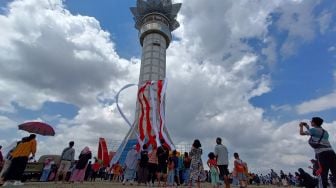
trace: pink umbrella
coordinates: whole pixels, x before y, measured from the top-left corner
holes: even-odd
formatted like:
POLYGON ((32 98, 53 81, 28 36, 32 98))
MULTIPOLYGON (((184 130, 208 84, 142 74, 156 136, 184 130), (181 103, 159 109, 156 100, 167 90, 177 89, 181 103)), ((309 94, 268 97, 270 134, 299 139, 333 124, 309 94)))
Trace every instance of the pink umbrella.
POLYGON ((22 124, 21 124, 18 126, 19 130, 23 130, 32 133, 34 133, 46 136, 54 136, 55 134, 54 128, 49 125, 45 123, 39 122, 27 122, 22 124))

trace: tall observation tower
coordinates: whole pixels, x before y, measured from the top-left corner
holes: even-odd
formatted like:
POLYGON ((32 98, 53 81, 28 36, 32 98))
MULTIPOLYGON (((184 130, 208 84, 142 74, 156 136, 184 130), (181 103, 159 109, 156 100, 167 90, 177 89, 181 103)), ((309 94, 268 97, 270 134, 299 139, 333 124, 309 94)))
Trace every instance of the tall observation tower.
MULTIPOLYGON (((139 89, 145 84, 149 82, 155 83, 166 78, 166 51, 172 39, 171 32, 178 28, 179 24, 176 18, 181 7, 181 3, 173 4, 171 0, 137 0, 137 6, 130 8, 135 20, 135 27, 139 32, 139 38, 142 49, 141 66, 139 80, 139 89)), ((153 107, 149 108, 140 102, 139 101, 139 92, 136 106, 135 119, 134 124, 128 133, 118 150, 112 162, 118 161, 122 164, 128 151, 133 145, 138 144, 139 137, 143 136, 146 141, 150 140, 151 135, 155 135, 152 128, 149 132, 149 127, 140 129, 148 125, 147 121, 150 120, 151 125, 154 125, 155 118, 157 122, 162 121, 158 114, 154 119, 152 113, 153 107), (142 114, 148 109, 150 109, 150 118, 146 119, 142 114), (145 130, 142 136, 139 130, 145 130)), ((157 95, 154 99, 155 104, 163 103, 163 111, 161 106, 161 112, 164 113, 165 103, 165 99, 161 100, 157 95)), ((162 132, 164 132, 166 143, 172 143, 172 142, 165 127, 163 127, 162 132)), ((149 101, 150 95, 149 88, 145 87, 143 93, 143 94, 149 101)), ((151 84, 155 93, 162 89, 156 84, 151 84)), ((157 137, 154 138, 158 141, 157 137)))

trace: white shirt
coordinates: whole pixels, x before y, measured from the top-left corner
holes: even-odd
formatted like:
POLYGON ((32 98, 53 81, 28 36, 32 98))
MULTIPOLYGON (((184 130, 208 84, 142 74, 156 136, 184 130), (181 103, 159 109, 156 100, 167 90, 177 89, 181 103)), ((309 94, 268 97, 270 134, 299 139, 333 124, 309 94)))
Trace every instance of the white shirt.
POLYGON ((227 165, 229 164, 228 159, 228 152, 227 148, 223 145, 221 144, 217 144, 215 147, 214 153, 216 157, 217 155, 217 165, 227 165))

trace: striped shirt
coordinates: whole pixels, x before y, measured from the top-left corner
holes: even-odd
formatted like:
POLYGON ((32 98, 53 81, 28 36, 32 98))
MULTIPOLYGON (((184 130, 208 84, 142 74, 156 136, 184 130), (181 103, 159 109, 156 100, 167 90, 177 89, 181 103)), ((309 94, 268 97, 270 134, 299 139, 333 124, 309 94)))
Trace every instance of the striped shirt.
POLYGON ((319 144, 322 146, 319 148, 314 148, 314 150, 316 154, 326 151, 331 151, 333 150, 328 139, 329 139, 329 135, 327 131, 325 129, 323 134, 323 128, 310 128, 307 133, 311 136, 311 140, 308 142, 319 143, 317 142, 321 139, 320 143, 319 144), (321 137, 322 136, 322 139, 321 137))

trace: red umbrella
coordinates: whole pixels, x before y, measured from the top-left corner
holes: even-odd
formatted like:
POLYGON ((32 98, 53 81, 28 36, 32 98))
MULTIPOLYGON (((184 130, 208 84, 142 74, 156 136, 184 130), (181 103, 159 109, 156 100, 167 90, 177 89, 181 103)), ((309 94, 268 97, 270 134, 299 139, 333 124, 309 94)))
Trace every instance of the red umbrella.
POLYGON ((45 123, 39 122, 27 122, 22 124, 21 124, 17 127, 19 127, 19 130, 23 130, 32 133, 34 133, 46 136, 54 136, 55 134, 54 128, 49 125, 45 123))

